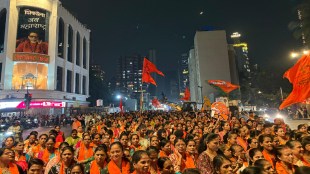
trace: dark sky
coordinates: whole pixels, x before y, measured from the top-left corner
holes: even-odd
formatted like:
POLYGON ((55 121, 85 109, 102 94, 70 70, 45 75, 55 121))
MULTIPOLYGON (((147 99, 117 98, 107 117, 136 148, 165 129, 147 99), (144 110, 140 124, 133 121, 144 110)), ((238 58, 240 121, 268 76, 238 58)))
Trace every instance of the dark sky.
POLYGON ((277 73, 282 74, 294 61, 289 58, 289 52, 294 49, 298 48, 298 42, 293 37, 291 32, 288 28, 289 22, 297 18, 292 10, 295 5, 295 0, 263 0, 259 1, 247 0, 87 0, 62 0, 63 6, 67 9, 92 31, 92 45, 93 59, 91 63, 101 64, 109 79, 115 73, 117 60, 122 55, 131 55, 136 52, 146 56, 148 49, 156 49, 157 53, 157 66, 163 71, 177 68, 177 61, 182 53, 187 53, 193 46, 193 42, 195 31, 203 26, 212 26, 219 29, 225 29, 228 35, 236 31, 242 34, 242 41, 248 42, 249 46, 249 56, 252 61, 266 68, 273 68, 278 69, 277 73), (203 10, 203 15, 199 14, 203 10))

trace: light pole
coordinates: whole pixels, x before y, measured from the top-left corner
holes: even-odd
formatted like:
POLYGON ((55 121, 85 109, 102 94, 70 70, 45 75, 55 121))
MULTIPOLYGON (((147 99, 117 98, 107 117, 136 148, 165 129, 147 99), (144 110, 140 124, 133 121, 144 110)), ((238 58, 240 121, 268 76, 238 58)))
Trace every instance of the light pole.
POLYGON ((201 97, 201 104, 203 104, 203 96, 202 89, 203 87, 202 86, 198 86, 199 89, 200 87, 201 97))

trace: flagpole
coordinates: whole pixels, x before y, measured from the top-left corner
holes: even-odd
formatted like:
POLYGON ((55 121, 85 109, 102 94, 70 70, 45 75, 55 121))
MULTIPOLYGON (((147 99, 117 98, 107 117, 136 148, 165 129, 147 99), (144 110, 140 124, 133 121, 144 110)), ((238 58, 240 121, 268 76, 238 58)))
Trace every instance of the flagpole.
POLYGON ((140 105, 140 111, 142 115, 143 109, 143 102, 144 104, 143 99, 143 84, 142 82, 141 88, 141 92, 140 105))

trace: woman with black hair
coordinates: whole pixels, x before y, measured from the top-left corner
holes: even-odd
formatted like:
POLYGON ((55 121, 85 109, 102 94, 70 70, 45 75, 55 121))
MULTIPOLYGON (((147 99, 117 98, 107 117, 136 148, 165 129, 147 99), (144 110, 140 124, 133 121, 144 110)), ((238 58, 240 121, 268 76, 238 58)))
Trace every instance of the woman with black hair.
POLYGON ((47 140, 46 145, 46 149, 42 151, 39 152, 38 157, 38 158, 43 160, 45 163, 46 164, 54 157, 59 155, 59 153, 55 147, 55 145, 56 141, 54 137, 49 137, 47 140))
POLYGON ((186 144, 184 139, 180 138, 176 138, 175 142, 174 143, 175 149, 174 151, 169 157, 173 164, 175 172, 181 172, 187 168, 195 168, 195 162, 193 158, 186 152, 186 144))
POLYGON ((94 152, 94 159, 96 159, 85 164, 85 174, 99 174, 104 173, 104 170, 106 166, 108 163, 108 159, 107 148, 106 146, 102 144, 97 147, 94 152))
MULTIPOLYGON (((200 154, 197 160, 197 167, 201 172, 203 174, 210 174, 214 173, 214 167, 212 164, 212 162, 215 156, 217 156, 217 152, 219 147, 220 138, 218 134, 215 134, 211 133, 205 138, 204 143, 205 144, 199 145, 204 147, 205 150, 202 152, 197 152, 200 154)), ((200 148, 201 151, 203 148, 200 148)))
POLYGON ((159 172, 158 166, 157 165, 159 150, 158 151, 157 147, 153 146, 149 146, 151 147, 148 147, 147 152, 149 156, 150 160, 150 174, 158 174, 159 172))
POLYGON ((160 172, 160 174, 175 174, 171 160, 167 157, 160 157, 158 160, 157 164, 160 172))
POLYGON ((268 161, 264 159, 260 159, 258 160, 257 160, 254 162, 254 166, 261 168, 265 174, 274 174, 275 172, 275 171, 272 166, 269 162, 270 161, 268 161))
POLYGON ((49 170, 48 174, 64 174, 71 173, 72 166, 77 162, 74 159, 74 149, 70 146, 66 146, 68 147, 64 147, 60 154, 60 161, 49 170))
MULTIPOLYGON (((214 168, 214 174, 227 174, 232 173, 233 169, 232 170, 232 165, 229 159, 221 155, 217 155, 213 160, 212 165, 214 168)), ((204 173, 203 171, 202 173, 204 173)))
POLYGON ((252 166, 255 162, 256 161, 260 159, 264 159, 262 152, 257 148, 252 148, 254 149, 250 149, 249 152, 249 165, 252 166))
POLYGON ((90 145, 90 146, 94 148, 98 147, 101 143, 102 144, 101 140, 102 136, 98 133, 94 133, 93 135, 92 133, 91 139, 92 137, 92 141, 90 145))
POLYGON ((162 139, 159 144, 160 148, 159 157, 168 157, 171 153, 171 146, 170 141, 166 140, 167 139, 162 139))
POLYGON ((143 150, 139 150, 135 152, 132 157, 132 163, 134 168, 134 172, 131 174, 147 174, 149 173, 150 165, 150 158, 147 152, 143 150))
POLYGON ((273 138, 272 136, 267 134, 262 134, 264 135, 259 136, 259 143, 262 150, 263 155, 266 160, 271 164, 274 169, 275 167, 275 157, 273 153, 273 146, 272 141, 273 143, 273 138))
POLYGON ((20 173, 17 165, 13 163, 14 161, 14 151, 9 148, 5 147, 0 149, 0 173, 6 174, 4 173, 18 174, 20 173))
POLYGON ((130 163, 127 159, 123 157, 124 155, 123 147, 121 143, 119 142, 113 142, 110 146, 110 159, 111 159, 107 166, 105 168, 106 173, 114 174, 115 173, 129 174, 130 172, 130 163))
POLYGON ((230 130, 231 129, 229 123, 227 122, 221 121, 220 126, 220 130, 219 135, 221 139, 221 142, 224 142, 224 137, 230 130))
POLYGON ((126 132, 122 132, 120 135, 119 139, 124 149, 128 149, 129 151, 129 144, 128 146, 129 137, 127 133, 126 132))
POLYGON ((43 173, 44 162, 41 160, 37 158, 33 158, 35 159, 31 159, 28 163, 28 169, 27 174, 39 174, 43 173))
POLYGON ((293 153, 289 147, 281 145, 281 146, 276 147, 275 151, 276 157, 276 164, 275 169, 276 167, 276 172, 280 174, 293 174, 295 170, 295 166, 293 164, 293 153))

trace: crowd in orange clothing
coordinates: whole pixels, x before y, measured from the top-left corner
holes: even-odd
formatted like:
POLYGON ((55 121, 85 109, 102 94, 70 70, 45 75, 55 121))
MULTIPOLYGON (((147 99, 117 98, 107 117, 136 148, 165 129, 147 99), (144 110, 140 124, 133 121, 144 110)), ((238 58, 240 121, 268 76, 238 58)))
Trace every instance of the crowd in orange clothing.
POLYGON ((297 130, 291 130, 282 119, 275 119, 273 123, 267 122, 261 117, 252 115, 248 118, 232 116, 227 120, 222 120, 212 117, 205 112, 155 112, 147 111, 143 113, 134 112, 101 116, 93 113, 73 118, 71 135, 66 137, 62 131, 60 126, 56 126, 46 134, 34 131, 30 133, 26 140, 15 142, 14 137, 10 136, 6 138, 0 151, 0 174, 43 174, 107 174, 125 174, 129 173, 146 174, 179 174, 183 173, 200 174, 302 174, 310 172, 310 127, 305 124, 299 125, 297 130))

